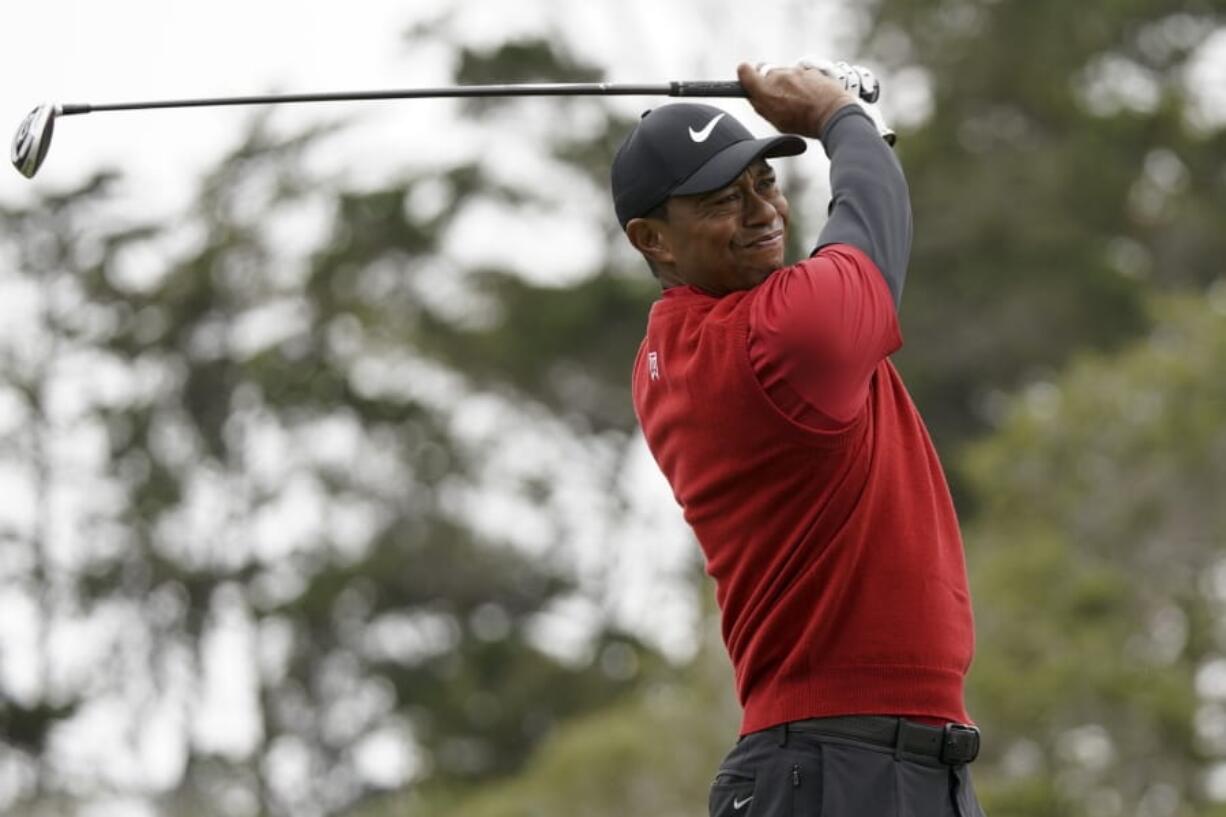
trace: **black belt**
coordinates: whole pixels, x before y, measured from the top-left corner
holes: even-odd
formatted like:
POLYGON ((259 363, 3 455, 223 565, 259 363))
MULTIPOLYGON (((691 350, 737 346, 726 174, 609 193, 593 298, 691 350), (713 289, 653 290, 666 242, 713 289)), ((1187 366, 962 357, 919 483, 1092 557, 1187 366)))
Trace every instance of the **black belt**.
POLYGON ((897 753, 932 759, 946 765, 960 765, 972 762, 979 755, 980 735, 978 728, 972 725, 948 723, 943 726, 931 726, 897 717, 873 716, 843 716, 796 721, 786 724, 786 731, 848 739, 892 750, 897 753))

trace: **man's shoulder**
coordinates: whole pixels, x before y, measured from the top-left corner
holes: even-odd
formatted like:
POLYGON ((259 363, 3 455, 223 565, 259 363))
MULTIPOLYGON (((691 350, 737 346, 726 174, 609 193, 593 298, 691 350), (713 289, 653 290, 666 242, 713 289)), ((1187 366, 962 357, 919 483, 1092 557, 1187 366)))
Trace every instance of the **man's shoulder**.
POLYGON ((778 270, 754 290, 753 307, 755 318, 767 320, 789 314, 798 314, 807 322, 827 313, 836 314, 852 304, 862 304, 884 309, 892 304, 888 287, 873 261, 860 249, 846 244, 832 244, 821 247, 810 257, 778 270))
POLYGON ((819 247, 811 256, 776 271, 762 284, 777 287, 784 286, 802 279, 810 283, 835 282, 839 276, 849 276, 871 280, 881 277, 877 266, 863 250, 848 244, 830 244, 819 247))

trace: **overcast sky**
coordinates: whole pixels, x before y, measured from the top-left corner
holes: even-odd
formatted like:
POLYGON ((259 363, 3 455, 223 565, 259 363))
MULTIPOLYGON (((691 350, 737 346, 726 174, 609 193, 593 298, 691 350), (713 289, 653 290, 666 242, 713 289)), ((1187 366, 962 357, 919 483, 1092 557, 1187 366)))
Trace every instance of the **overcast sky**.
MULTIPOLYGON (((355 4, 302 0, 184 2, 180 0, 41 0, 6 4, 0 34, 0 134, 7 146, 20 120, 43 101, 99 103, 182 97, 421 86, 446 82, 449 70, 444 48, 409 49, 401 35, 411 23, 453 6, 462 8, 464 30, 476 41, 498 42, 509 36, 547 32, 551 23, 577 35, 585 51, 577 56, 605 67, 613 81, 649 81, 729 77, 738 59, 788 61, 822 45, 822 35, 849 31, 845 24, 836 26, 838 4, 777 2, 746 10, 745 4, 675 2, 663 7, 647 0, 580 4, 522 0, 513 6, 495 2, 367 0, 355 4)), ((134 199, 154 208, 182 202, 189 180, 234 144, 250 113, 241 109, 98 113, 59 121, 49 156, 35 184, 54 188, 78 183, 97 167, 115 164, 130 174, 134 199)), ((332 160, 357 174, 374 172, 370 157, 417 140, 429 150, 444 102, 390 102, 288 106, 277 111, 275 122, 290 129, 309 121, 346 119, 360 123, 332 160)), ((7 168, 0 176, 0 201, 21 202, 32 185, 7 168)), ((612 105, 643 107, 643 99, 610 101, 612 105)))
MULTIPOLYGON (((7 4, 0 33, 0 122, 6 142, 31 107, 43 101, 96 103, 166 98, 392 86, 416 83, 406 76, 408 59, 398 34, 407 26, 410 7, 424 13, 439 3, 363 0, 358 14, 352 4, 284 0, 188 2, 177 0, 43 0, 33 3, 7 4)), ((151 200, 170 200, 193 175, 233 144, 249 113, 241 110, 178 111, 95 114, 59 122, 52 151, 35 185, 70 185, 101 165, 112 164, 137 175, 151 200)), ((286 123, 342 115, 334 106, 286 108, 286 123)), ((9 201, 25 193, 28 183, 7 171, 0 182, 0 196, 9 201)))
MULTIPOLYGON (((563 3, 558 0, 520 0, 512 6, 492 0, 365 0, 350 4, 316 0, 106 0, 30 0, 5 4, 0 32, 0 137, 6 146, 25 113, 42 101, 95 103, 196 96, 420 86, 448 80, 445 49, 409 49, 401 35, 410 24, 446 9, 460 8, 464 29, 473 40, 495 43, 517 34, 541 34, 560 26, 583 50, 576 56, 604 67, 615 81, 725 78, 739 59, 787 62, 809 52, 841 57, 856 33, 855 3, 830 1, 766 0, 753 4, 696 0, 563 3)), ((82 180, 90 170, 110 163, 132 174, 136 199, 159 205, 179 201, 193 176, 233 145, 250 113, 223 109, 99 114, 66 119, 58 125, 53 148, 36 184, 63 187, 82 180)), ((276 122, 290 128, 309 121, 346 119, 361 124, 336 150, 335 165, 359 175, 378 171, 371 158, 415 138, 425 151, 439 144, 437 134, 422 123, 439 124, 441 102, 391 102, 292 106, 278 110, 276 122)), ((1194 69, 1191 83, 1219 113, 1226 108, 1226 36, 1220 36, 1194 69)), ((923 111, 922 89, 897 78, 885 88, 884 106, 923 111)), ((0 201, 22 201, 32 186, 7 168, 0 176, 0 201)), ((645 101, 631 98, 609 103, 639 109, 645 101)), ((739 116, 749 109, 735 101, 728 106, 739 116)))

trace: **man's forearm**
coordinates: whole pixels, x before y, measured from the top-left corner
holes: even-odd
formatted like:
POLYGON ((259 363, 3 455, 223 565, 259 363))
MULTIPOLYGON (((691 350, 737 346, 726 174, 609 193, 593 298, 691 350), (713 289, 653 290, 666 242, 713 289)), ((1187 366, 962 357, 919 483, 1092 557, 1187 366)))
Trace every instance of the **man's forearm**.
POLYGON ((900 165, 893 151, 887 146, 869 117, 857 104, 849 104, 835 113, 826 125, 821 140, 831 161, 831 186, 832 196, 829 219, 821 234, 815 250, 830 244, 848 244, 864 251, 882 272, 896 305, 900 302, 912 241, 912 222, 908 188, 900 165))

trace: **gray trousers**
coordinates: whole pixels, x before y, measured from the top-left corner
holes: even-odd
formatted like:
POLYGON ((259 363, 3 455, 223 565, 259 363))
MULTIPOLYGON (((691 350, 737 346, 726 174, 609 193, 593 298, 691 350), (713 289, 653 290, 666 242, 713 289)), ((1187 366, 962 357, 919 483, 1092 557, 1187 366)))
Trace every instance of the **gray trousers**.
POLYGON ((846 739, 789 730, 782 726, 743 736, 723 761, 710 793, 709 817, 984 817, 972 787, 968 766, 946 766, 933 759, 900 755, 891 749, 846 739))

